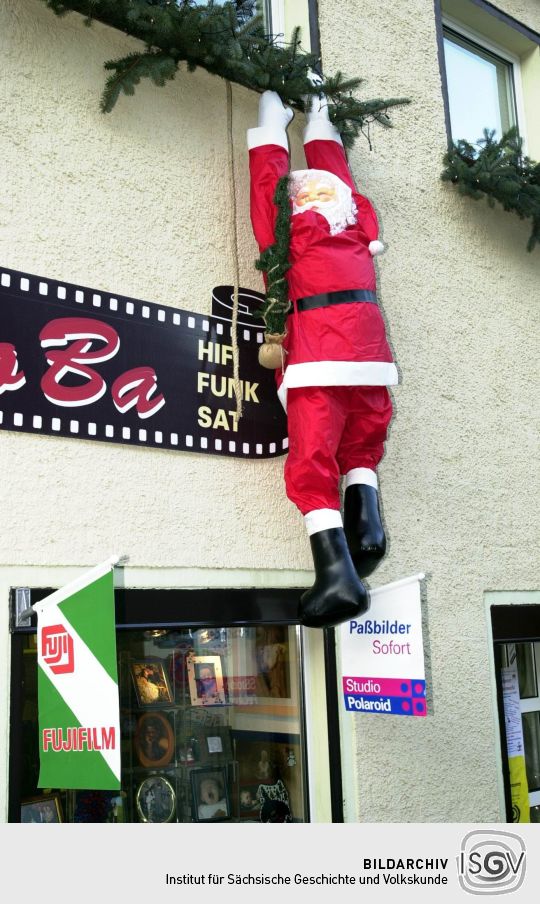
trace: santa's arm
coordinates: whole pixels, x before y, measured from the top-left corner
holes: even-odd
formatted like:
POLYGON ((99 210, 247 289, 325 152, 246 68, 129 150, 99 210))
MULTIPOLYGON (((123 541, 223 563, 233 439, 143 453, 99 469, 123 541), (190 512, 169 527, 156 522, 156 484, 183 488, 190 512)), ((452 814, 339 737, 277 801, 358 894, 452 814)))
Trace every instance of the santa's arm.
POLYGON ((261 97, 259 107, 259 127, 248 130, 248 143, 250 166, 250 207, 253 232, 262 252, 276 241, 274 231, 277 210, 273 200, 279 179, 288 173, 289 163, 288 143, 286 129, 293 114, 289 108, 284 107, 277 92, 265 91, 261 97))
POLYGON ((322 94, 320 97, 314 97, 307 115, 307 124, 304 134, 304 147, 307 165, 311 169, 325 170, 334 174, 350 187, 354 194, 359 220, 369 240, 369 250, 372 255, 380 254, 384 249, 383 243, 378 240, 379 228, 376 213, 370 201, 358 193, 348 163, 339 132, 329 119, 327 100, 322 94))
POLYGON ((307 114, 307 123, 304 135, 304 149, 308 168, 325 170, 337 176, 350 187, 352 191, 356 190, 339 132, 329 119, 327 102, 324 96, 314 96, 311 101, 311 106, 307 114))

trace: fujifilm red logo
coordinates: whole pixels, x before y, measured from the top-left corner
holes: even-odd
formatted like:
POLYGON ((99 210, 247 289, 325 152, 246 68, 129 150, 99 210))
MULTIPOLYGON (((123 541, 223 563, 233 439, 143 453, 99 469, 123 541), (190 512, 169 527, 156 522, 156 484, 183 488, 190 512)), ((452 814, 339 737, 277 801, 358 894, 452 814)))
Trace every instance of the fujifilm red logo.
POLYGON ((74 660, 74 647, 72 638, 63 625, 54 625, 42 629, 41 634, 41 642, 42 658, 54 674, 65 674, 73 672, 75 667, 74 660))

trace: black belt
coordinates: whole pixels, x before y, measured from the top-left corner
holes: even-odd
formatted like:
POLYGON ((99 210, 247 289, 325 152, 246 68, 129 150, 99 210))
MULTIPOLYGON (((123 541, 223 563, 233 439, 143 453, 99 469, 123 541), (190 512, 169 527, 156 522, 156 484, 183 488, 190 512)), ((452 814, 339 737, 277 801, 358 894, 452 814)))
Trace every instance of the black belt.
POLYGON ((377 303, 377 297, 375 292, 368 290, 344 290, 327 293, 323 293, 303 298, 297 300, 297 311, 302 312, 332 305, 359 302, 377 303))

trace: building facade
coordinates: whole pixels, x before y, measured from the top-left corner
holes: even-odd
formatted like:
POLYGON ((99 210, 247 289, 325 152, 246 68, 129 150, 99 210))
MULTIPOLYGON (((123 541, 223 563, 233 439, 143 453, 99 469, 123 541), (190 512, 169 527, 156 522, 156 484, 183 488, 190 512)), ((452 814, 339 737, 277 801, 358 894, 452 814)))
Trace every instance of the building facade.
MULTIPOLYGON (((258 620, 269 587, 287 626, 289 647, 299 644, 298 696, 305 700, 294 716, 275 712, 276 724, 237 722, 236 729, 291 734, 292 718, 306 746, 301 818, 327 822, 339 817, 335 798, 342 795, 345 822, 493 822, 506 819, 504 744, 499 725, 496 641, 519 645, 518 658, 538 651, 540 594, 537 559, 537 330, 540 267, 538 249, 527 254, 528 224, 507 213, 462 197, 439 177, 449 136, 465 125, 459 72, 471 65, 470 79, 486 85, 485 111, 496 117, 479 128, 518 125, 531 158, 540 159, 540 7, 536 0, 448 0, 385 4, 372 0, 320 0, 314 4, 286 1, 271 8, 287 30, 299 21, 320 46, 324 70, 362 76, 364 96, 409 97, 411 105, 392 111, 393 129, 373 126, 348 154, 357 183, 376 207, 387 252, 377 260, 379 295, 400 376, 389 440, 379 474, 390 550, 369 582, 374 588, 422 570, 428 718, 410 719, 339 712, 341 787, 335 785, 336 751, 329 742, 335 699, 324 682, 332 645, 322 631, 295 629, 294 599, 312 580, 309 548, 300 517, 284 495, 281 456, 259 460, 19 432, 4 419, 0 439, 4 528, 0 541, 1 634, 5 677, 0 703, 1 815, 7 821, 15 774, 9 758, 25 698, 16 697, 11 607, 15 588, 57 588, 113 553, 128 557, 121 576, 125 590, 146 592, 144 629, 163 622, 157 592, 178 591, 178 623, 202 627, 183 591, 211 593, 212 625, 219 625, 220 599, 224 599, 222 627, 234 624, 235 594, 257 593, 258 620), (513 608, 506 629, 493 619, 498 606, 513 608)), ((4 66, 2 149, 4 181, 0 266, 7 269, 208 316, 214 287, 232 283, 238 253, 241 286, 263 290, 250 223, 246 130, 257 123, 257 94, 232 85, 232 131, 227 122, 226 83, 204 71, 181 71, 162 88, 142 81, 132 98, 121 97, 111 115, 99 112, 105 61, 126 56, 140 43, 97 21, 88 30, 77 13, 57 20, 40 0, 6 0, 0 13, 4 66), (231 198, 231 158, 236 190, 236 220, 231 198)), ((535 807, 534 761, 540 762, 540 703, 526 719, 530 804, 535 807)), ((302 117, 298 113, 289 129, 294 166, 302 167, 302 117)), ((534 688, 527 698, 538 699, 534 658, 528 658, 534 688)))

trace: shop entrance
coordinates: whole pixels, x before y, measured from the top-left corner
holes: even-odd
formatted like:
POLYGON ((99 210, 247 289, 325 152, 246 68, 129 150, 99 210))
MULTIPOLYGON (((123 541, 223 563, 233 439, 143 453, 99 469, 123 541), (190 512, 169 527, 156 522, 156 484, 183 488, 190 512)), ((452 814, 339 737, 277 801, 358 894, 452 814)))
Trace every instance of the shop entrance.
MULTIPOLYGON (((309 822, 302 674, 302 648, 300 628, 291 621, 290 591, 265 591, 263 602, 255 591, 227 591, 117 590, 116 599, 122 771, 122 786, 120 792, 60 788, 38 789, 37 635, 33 626, 15 629, 12 635, 12 687, 9 820, 15 822, 309 822), (272 622, 260 617, 261 601, 272 622)), ((48 594, 50 590, 31 590, 32 604, 48 594)))
POLYGON ((540 823, 540 605, 528 604, 516 605, 492 605, 491 611, 494 646, 506 811, 507 822, 527 821, 540 823), (527 819, 522 818, 528 808, 527 819))

